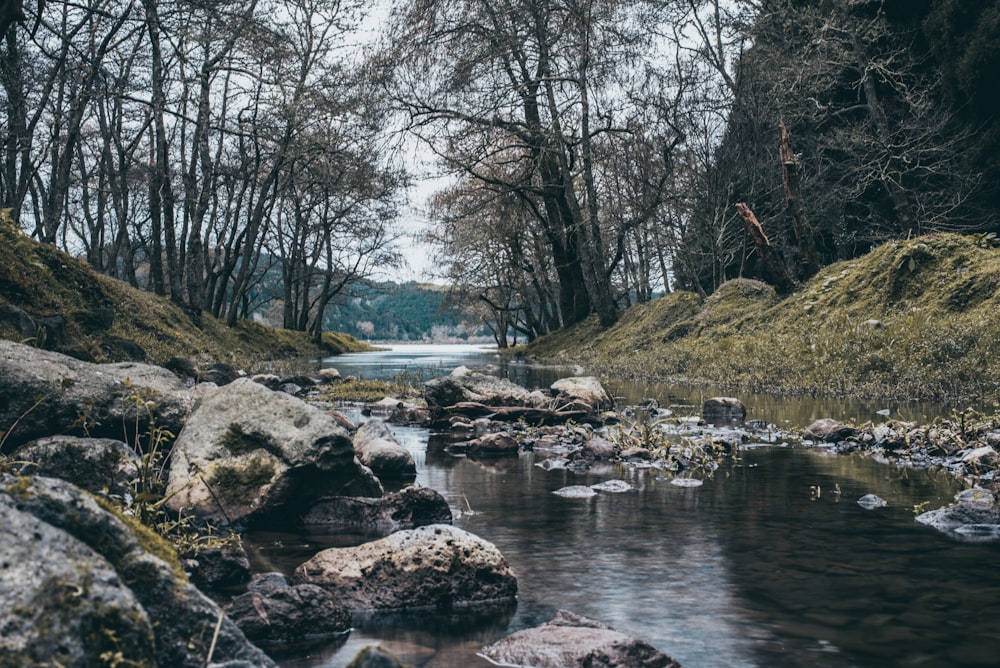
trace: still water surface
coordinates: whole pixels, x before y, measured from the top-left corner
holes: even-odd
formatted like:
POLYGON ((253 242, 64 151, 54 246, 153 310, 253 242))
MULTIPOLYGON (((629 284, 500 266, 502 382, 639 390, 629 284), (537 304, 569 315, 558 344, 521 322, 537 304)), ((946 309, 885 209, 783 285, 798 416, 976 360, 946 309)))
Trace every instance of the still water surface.
MULTIPOLYGON (((519 576, 517 605, 484 613, 409 613, 363 620, 348 637, 287 659, 283 666, 345 666, 365 645, 383 644, 411 665, 450 668, 490 665, 475 654, 481 646, 512 632, 548 621, 559 608, 592 617, 653 644, 688 667, 995 666, 1000 655, 1000 544, 956 542, 913 520, 915 504, 944 505, 958 488, 945 476, 901 470, 858 458, 832 457, 794 446, 747 449, 698 488, 677 488, 651 471, 616 466, 581 474, 533 466, 543 455, 531 452, 514 459, 474 460, 447 454, 442 440, 419 429, 392 427, 398 438, 414 453, 419 473, 417 482, 442 492, 456 515, 455 524, 496 544, 519 576), (636 490, 583 500, 558 497, 551 492, 570 484, 591 484, 614 478, 628 480, 636 490), (855 501, 868 492, 884 497, 888 507, 864 511, 855 501)), ((472 348, 410 347, 385 352, 343 356, 327 360, 345 375, 383 377, 406 373, 424 378, 444 374, 459 364, 505 373, 527 384, 545 384, 568 371, 503 366, 494 355, 472 348)), ((257 569, 290 571, 321 548, 359 543, 370 536, 260 533, 252 536, 257 569)), ((801 424, 825 414, 865 421, 884 406, 838 401, 824 402, 741 396, 755 419, 801 424)), ((684 405, 698 406, 711 389, 648 385, 637 388, 607 379, 612 391, 632 401, 650 396, 682 413, 684 405)), ((926 414, 942 407, 893 405, 891 411, 926 414)))

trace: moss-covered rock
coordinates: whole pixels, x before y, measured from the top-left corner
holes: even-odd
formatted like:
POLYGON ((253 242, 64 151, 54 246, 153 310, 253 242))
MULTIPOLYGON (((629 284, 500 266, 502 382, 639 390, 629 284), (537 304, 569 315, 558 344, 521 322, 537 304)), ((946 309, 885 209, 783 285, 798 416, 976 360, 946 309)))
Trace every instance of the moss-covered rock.
POLYGON ((135 520, 112 511, 85 492, 62 480, 40 477, 16 477, 0 475, 0 594, 0 611, 0 666, 48 665, 93 666, 117 665, 199 667, 206 665, 210 646, 214 645, 213 661, 243 661, 256 666, 273 665, 210 600, 188 583, 171 546, 135 520))
POLYGON ((250 379, 240 379, 205 396, 196 406, 174 444, 166 495, 171 509, 222 524, 260 523, 298 513, 320 497, 332 495, 363 496, 381 496, 381 483, 357 460, 350 436, 334 419, 317 408, 282 392, 275 392, 250 379))

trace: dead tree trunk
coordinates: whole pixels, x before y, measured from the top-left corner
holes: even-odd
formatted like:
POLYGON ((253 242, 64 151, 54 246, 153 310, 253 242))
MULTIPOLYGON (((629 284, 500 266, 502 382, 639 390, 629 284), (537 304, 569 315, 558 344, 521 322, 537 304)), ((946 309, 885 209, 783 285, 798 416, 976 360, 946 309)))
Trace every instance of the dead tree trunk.
POLYGON ((757 251, 770 282, 780 294, 789 294, 794 288, 794 284, 781 257, 777 254, 763 230, 762 226, 750 208, 744 203, 740 202, 736 204, 738 212, 755 244, 757 251))
POLYGON ((780 144, 779 151, 786 204, 799 250, 801 267, 800 278, 807 279, 813 276, 819 269, 812 232, 802 210, 799 198, 800 187, 798 162, 790 147, 789 135, 783 120, 779 121, 780 133, 780 144))

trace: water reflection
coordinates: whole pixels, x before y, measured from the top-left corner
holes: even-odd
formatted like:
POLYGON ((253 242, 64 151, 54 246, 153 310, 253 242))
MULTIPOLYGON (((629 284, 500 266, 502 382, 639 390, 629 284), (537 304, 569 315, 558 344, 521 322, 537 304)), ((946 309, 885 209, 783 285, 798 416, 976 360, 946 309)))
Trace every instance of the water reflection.
MULTIPOLYGON (((392 427, 417 460, 417 483, 439 490, 449 502, 459 526, 495 543, 518 573, 519 593, 516 609, 446 616, 423 613, 362 619, 350 637, 285 662, 284 666, 345 666, 366 644, 383 644, 411 665, 453 668, 489 665, 474 655, 481 646, 511 632, 546 622, 560 607, 597 619, 649 642, 690 667, 787 666, 791 667, 994 666, 1000 646, 1000 576, 996 568, 1000 545, 957 543, 914 521, 913 506, 926 503, 932 508, 947 503, 959 486, 945 475, 893 468, 858 458, 827 456, 800 448, 771 446, 744 450, 697 488, 680 488, 656 477, 656 471, 622 466, 583 473, 534 466, 543 453, 529 453, 518 458, 476 460, 447 453, 447 438, 416 429, 392 427), (589 485, 613 478, 627 480, 636 490, 586 499, 565 499, 551 493, 570 484, 589 485), (855 502, 870 492, 887 500, 888 506, 868 511, 855 502)), ((364 534, 254 535, 256 567, 289 571, 322 546, 365 541, 364 534)), ((886 406, 742 397, 755 417, 771 422, 843 415, 858 420, 886 406)), ((670 388, 609 383, 617 393, 697 406, 705 388, 670 388)), ((447 372, 458 363, 493 365, 497 358, 477 352, 475 357, 441 361, 434 373, 447 372)), ((337 357, 335 364, 344 374, 355 373, 337 357)), ((891 405, 893 412, 917 408, 891 405)))

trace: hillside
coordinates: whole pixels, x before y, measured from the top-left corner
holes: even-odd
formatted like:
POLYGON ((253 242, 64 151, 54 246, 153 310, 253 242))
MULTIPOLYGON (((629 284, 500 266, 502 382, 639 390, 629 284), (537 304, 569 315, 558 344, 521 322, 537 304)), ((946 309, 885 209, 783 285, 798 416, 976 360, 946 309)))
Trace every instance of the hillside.
POLYGON ((764 283, 740 279, 729 281, 704 301, 693 293, 677 292, 628 310, 614 327, 601 331, 594 319, 542 338, 518 352, 522 355, 582 363, 604 372, 639 378, 683 378, 754 390, 961 401, 996 402, 1000 385, 1000 252, 989 237, 938 234, 887 244, 860 258, 828 266, 793 295, 782 300, 764 283))
POLYGON ((233 329, 207 314, 189 312, 170 301, 95 272, 84 262, 68 255, 51 246, 35 242, 18 230, 5 213, 0 211, 0 337, 30 343, 92 361, 119 361, 144 356, 149 362, 162 363, 174 355, 189 356, 206 355, 217 361, 252 367, 267 360, 301 354, 330 354, 365 349, 366 345, 346 335, 326 334, 323 349, 317 349, 304 333, 272 328, 250 322, 241 322, 233 329), (21 312, 31 317, 32 321, 25 320, 21 312))

